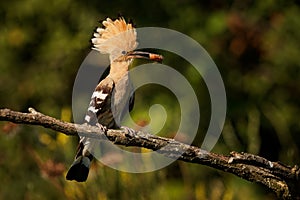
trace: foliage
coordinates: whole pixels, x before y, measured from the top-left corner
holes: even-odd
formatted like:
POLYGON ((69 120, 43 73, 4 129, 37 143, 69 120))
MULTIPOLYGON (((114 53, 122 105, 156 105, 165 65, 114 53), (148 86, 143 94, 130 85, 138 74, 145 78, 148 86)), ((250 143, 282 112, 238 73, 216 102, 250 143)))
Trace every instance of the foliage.
MULTIPOLYGON (((227 117, 222 136, 213 151, 225 154, 232 150, 254 153, 275 161, 279 160, 290 165, 300 164, 300 127, 297 113, 300 113, 299 101, 300 91, 298 87, 300 80, 300 22, 299 1, 262 1, 168 1, 164 0, 146 1, 81 1, 59 0, 51 2, 33 0, 11 1, 0 2, 0 15, 3 20, 0 32, 0 83, 0 106, 22 111, 31 106, 50 115, 71 122, 72 87, 79 66, 89 51, 92 31, 104 17, 116 17, 120 12, 127 18, 132 18, 138 27, 154 26, 174 29, 192 37, 206 49, 218 66, 225 84, 228 104, 227 117)), ((274 195, 261 186, 244 181, 230 175, 204 167, 178 162, 158 171, 142 174, 130 174, 116 171, 96 162, 93 165, 89 179, 86 183, 67 182, 64 178, 65 173, 74 156, 77 140, 40 128, 0 123, 0 179, 4 182, 0 189, 0 199, 159 199, 275 199, 274 195)), ((200 129, 194 144, 199 146, 209 122, 209 99, 202 94, 206 92, 205 85, 200 77, 195 77, 193 69, 186 62, 167 52, 162 52, 166 58, 164 64, 174 67, 189 79, 197 93, 200 101, 201 115, 200 129)), ((142 124, 148 121, 148 107, 154 103, 164 103, 168 112, 168 116, 178 116, 177 102, 173 100, 174 96, 156 87, 146 87, 137 92, 136 107, 132 117, 142 124)), ((163 131, 172 136, 173 126, 179 122, 177 118, 169 118, 163 131)))

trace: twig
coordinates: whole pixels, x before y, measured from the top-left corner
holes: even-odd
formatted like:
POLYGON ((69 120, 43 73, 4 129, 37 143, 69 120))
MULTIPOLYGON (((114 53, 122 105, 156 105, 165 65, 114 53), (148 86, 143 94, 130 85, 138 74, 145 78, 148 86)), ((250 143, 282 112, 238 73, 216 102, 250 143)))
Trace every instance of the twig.
POLYGON ((234 174, 246 180, 263 184, 275 192, 278 197, 282 199, 300 199, 300 182, 299 178, 300 174, 300 168, 296 165, 293 167, 287 166, 279 162, 273 162, 259 156, 247 153, 243 153, 233 152, 228 156, 208 152, 197 147, 181 143, 172 139, 157 136, 147 133, 138 131, 133 135, 128 135, 125 131, 109 129, 104 133, 103 129, 85 124, 75 124, 62 121, 43 114, 29 107, 29 113, 24 113, 13 111, 9 109, 0 109, 0 121, 10 121, 16 123, 38 125, 63 133, 70 136, 77 136, 79 132, 89 137, 102 139, 106 137, 115 144, 127 146, 132 146, 141 147, 153 150, 170 158, 177 158, 183 161, 205 165, 227 172, 234 174))

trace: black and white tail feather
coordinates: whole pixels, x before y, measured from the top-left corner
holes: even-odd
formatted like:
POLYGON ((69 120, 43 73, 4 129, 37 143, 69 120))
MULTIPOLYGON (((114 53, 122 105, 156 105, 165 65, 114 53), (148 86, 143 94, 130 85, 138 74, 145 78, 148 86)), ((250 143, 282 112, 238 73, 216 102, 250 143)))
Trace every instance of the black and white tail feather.
POLYGON ((90 155, 83 155, 82 152, 84 148, 83 144, 84 143, 80 142, 78 148, 78 152, 76 156, 75 160, 69 169, 67 174, 66 177, 67 180, 75 180, 79 182, 83 182, 86 181, 89 173, 89 170, 92 159, 93 161, 93 157, 90 153, 90 155))

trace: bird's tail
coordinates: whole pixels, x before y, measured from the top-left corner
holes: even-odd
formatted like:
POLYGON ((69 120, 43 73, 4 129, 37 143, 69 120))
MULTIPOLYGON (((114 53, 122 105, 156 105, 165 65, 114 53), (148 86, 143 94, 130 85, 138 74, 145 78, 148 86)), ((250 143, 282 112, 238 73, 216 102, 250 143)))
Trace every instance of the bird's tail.
POLYGON ((91 160, 93 160, 86 156, 80 156, 76 158, 76 159, 71 166, 68 171, 66 177, 67 180, 74 180, 79 182, 83 182, 87 180, 88 175, 91 161, 91 160))
POLYGON ((82 155, 83 145, 84 144, 80 143, 78 148, 78 152, 76 156, 75 160, 72 164, 67 173, 66 178, 68 180, 74 180, 78 182, 82 182, 86 181, 88 176, 89 172, 90 165, 93 158, 93 157, 91 154, 87 155, 82 155))

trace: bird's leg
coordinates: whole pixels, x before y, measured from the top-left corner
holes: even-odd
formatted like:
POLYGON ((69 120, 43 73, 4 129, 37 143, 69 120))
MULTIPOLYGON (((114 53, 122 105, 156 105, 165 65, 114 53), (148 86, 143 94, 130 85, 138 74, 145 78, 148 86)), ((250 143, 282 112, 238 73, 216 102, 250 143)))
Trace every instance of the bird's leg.
POLYGON ((126 132, 124 133, 130 137, 135 137, 137 133, 138 132, 133 129, 126 126, 121 126, 120 128, 126 132))

